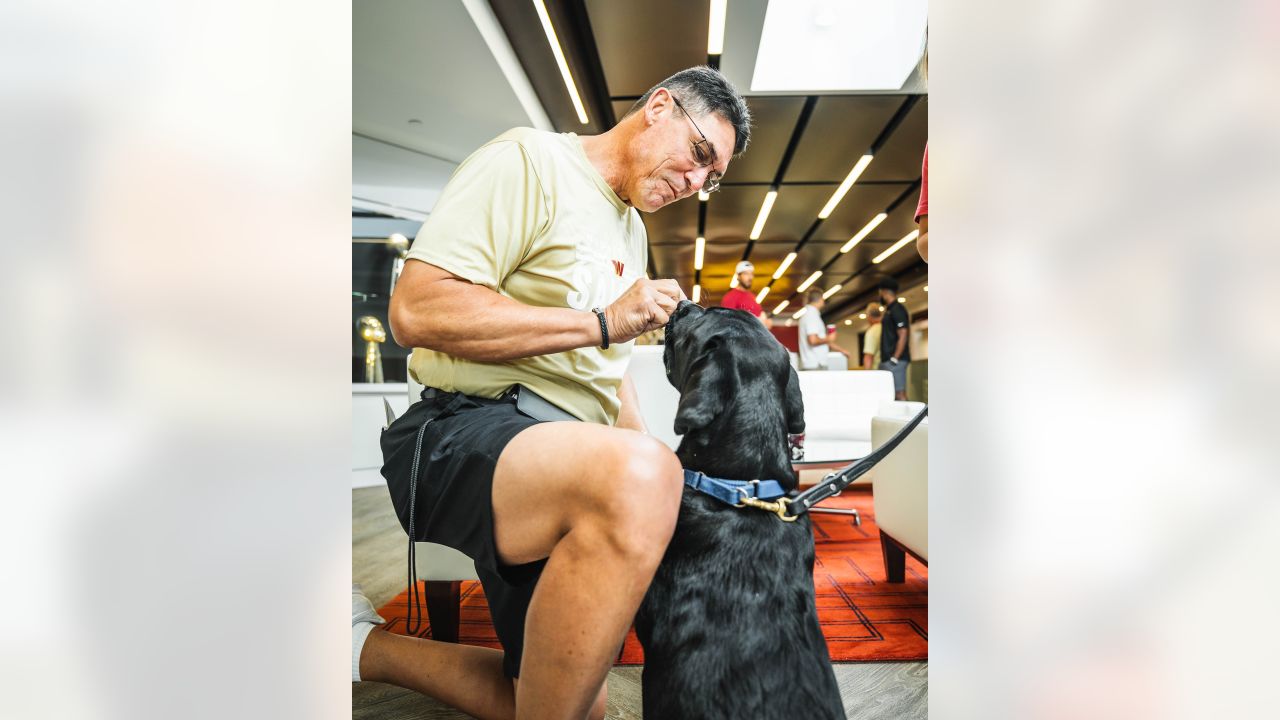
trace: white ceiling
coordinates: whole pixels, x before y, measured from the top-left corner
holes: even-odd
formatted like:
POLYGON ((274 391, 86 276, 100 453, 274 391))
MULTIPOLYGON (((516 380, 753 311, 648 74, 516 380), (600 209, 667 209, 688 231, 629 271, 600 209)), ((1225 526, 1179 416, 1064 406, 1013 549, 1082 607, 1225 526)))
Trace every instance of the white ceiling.
POLYGON ((471 13, 463 0, 359 0, 352 4, 353 196, 426 213, 454 166, 482 144, 514 126, 535 126, 470 13, 492 16, 486 3, 470 1, 471 13))

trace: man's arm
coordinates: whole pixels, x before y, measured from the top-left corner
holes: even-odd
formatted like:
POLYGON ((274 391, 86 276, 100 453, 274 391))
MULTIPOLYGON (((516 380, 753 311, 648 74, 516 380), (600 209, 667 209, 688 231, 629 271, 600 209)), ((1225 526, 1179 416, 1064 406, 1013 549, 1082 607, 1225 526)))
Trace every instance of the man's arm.
POLYGON ((928 214, 920 216, 919 225, 920 233, 917 239, 916 244, 918 252, 922 259, 928 262, 928 214))
MULTIPOLYGON (((429 263, 411 259, 406 263, 390 302, 389 322, 394 340, 404 348, 423 347, 468 360, 498 362, 599 345, 602 339, 598 318, 594 313, 565 308, 546 308, 529 306, 506 297, 486 287, 471 283, 429 263)), ((664 326, 683 294, 675 281, 640 279, 609 307, 604 309, 611 343, 628 341, 649 330, 664 326)))
POLYGON ((638 397, 634 384, 629 373, 624 374, 618 393, 621 402, 621 406, 615 426, 639 431, 647 434, 648 430, 640 412, 638 397))
POLYGON ((899 328, 897 331, 897 341, 893 356, 893 360, 900 360, 906 347, 908 330, 904 328, 899 328))

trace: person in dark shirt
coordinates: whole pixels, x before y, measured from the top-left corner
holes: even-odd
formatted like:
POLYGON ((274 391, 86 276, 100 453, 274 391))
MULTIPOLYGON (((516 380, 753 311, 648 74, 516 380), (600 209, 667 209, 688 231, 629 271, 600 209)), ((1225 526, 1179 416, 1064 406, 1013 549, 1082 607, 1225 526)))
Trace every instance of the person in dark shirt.
POLYGON ((910 351, 908 338, 910 319, 904 304, 898 301, 899 284, 895 278, 887 276, 879 282, 879 295, 884 308, 881 336, 881 362, 880 369, 889 371, 893 374, 896 400, 906 400, 906 381, 907 367, 910 361, 910 351))

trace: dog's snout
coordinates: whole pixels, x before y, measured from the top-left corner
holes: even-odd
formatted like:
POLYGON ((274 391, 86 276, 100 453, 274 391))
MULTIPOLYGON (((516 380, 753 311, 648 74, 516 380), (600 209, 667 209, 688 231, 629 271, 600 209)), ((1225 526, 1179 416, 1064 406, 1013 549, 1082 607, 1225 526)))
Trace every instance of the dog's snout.
POLYGON ((683 300, 678 303, 676 310, 672 314, 669 320, 669 325, 674 323, 679 319, 687 315, 692 312, 703 310, 698 304, 688 300, 683 300))

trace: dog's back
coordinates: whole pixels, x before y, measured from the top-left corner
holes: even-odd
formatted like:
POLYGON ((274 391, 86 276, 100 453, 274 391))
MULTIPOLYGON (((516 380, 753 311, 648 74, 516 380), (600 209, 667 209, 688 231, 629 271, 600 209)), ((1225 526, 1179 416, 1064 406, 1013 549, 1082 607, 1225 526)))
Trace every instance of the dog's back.
POLYGON ((645 718, 678 719, 820 719, 845 717, 826 645, 817 619, 812 577, 814 550, 808 517, 787 524, 771 513, 731 507, 687 489, 676 533, 637 616, 636 629, 645 652, 643 705, 645 718))

